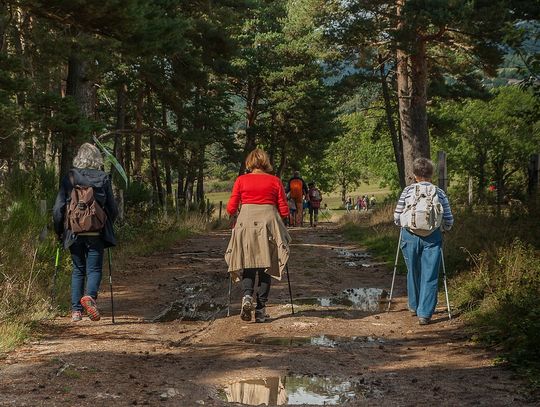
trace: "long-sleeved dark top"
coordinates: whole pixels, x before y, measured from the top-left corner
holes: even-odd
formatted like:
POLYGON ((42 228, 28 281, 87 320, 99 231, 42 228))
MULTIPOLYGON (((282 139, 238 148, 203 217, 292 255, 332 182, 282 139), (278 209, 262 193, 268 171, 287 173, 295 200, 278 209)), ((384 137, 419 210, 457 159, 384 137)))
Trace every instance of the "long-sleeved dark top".
POLYGON ((103 208, 107 215, 107 221, 100 235, 104 242, 106 247, 116 246, 116 240, 113 228, 113 224, 118 215, 118 208, 112 190, 112 186, 110 178, 108 174, 100 170, 90 169, 71 169, 69 175, 62 179, 61 186, 57 196, 53 211, 54 226, 56 234, 61 237, 65 248, 67 248, 75 241, 76 236, 72 231, 65 228, 65 218, 66 208, 71 198, 71 193, 74 185, 89 186, 93 188, 95 198, 99 205, 103 208), (72 184, 70 177, 74 178, 72 184))

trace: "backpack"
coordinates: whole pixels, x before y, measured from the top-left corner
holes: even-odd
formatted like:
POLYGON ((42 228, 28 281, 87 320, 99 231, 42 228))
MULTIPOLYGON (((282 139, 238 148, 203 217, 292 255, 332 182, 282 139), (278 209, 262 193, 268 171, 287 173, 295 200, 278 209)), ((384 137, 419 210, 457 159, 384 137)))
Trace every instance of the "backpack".
POLYGON ((303 182, 300 178, 295 178, 290 180, 289 186, 290 190, 290 195, 292 199, 298 200, 302 198, 303 196, 303 182))
POLYGON ((93 187, 87 186, 75 185, 72 190, 70 200, 68 204, 66 216, 66 227, 74 233, 100 232, 105 225, 107 217, 106 213, 95 199, 93 187))
POLYGON ((400 226, 410 229, 412 233, 422 236, 428 236, 441 226, 443 217, 443 207, 439 200, 436 186, 430 185, 415 184, 413 193, 405 198, 405 209, 400 215, 400 226))
POLYGON ((310 204, 312 208, 320 208, 320 203, 322 199, 321 196, 319 189, 314 188, 309 191, 309 198, 310 204))

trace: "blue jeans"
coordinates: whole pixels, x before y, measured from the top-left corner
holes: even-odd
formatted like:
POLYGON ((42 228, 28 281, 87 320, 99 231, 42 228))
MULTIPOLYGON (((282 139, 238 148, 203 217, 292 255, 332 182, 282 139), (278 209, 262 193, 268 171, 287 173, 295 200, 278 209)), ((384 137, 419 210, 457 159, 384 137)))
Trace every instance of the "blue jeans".
POLYGON ((86 236, 78 236, 74 243, 70 246, 70 250, 73 264, 71 291, 72 311, 83 311, 79 300, 84 296, 85 280, 86 278, 86 294, 96 299, 101 281, 104 250, 104 242, 100 237, 86 236))
POLYGON ((438 288, 438 277, 441 258, 442 232, 438 230, 426 237, 423 237, 413 234, 403 227, 402 232, 402 239, 400 244, 408 271, 407 278, 408 306, 411 311, 416 311, 418 317, 426 318, 430 318, 434 312, 437 302, 438 288))

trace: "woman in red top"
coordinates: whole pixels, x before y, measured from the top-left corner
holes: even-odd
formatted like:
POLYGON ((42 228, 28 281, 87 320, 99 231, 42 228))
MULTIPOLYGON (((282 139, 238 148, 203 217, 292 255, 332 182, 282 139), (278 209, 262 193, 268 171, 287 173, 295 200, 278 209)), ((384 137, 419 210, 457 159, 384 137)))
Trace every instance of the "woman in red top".
POLYGON ((267 318, 265 306, 267 301, 271 283, 271 277, 280 280, 288 260, 289 252, 290 237, 282 219, 288 216, 289 210, 284 189, 280 179, 271 175, 272 169, 267 153, 260 149, 255 149, 248 156, 246 160, 246 168, 251 172, 238 177, 234 184, 232 193, 227 206, 228 213, 234 217, 241 208, 224 258, 229 266, 228 270, 235 281, 242 279, 243 296, 241 314, 241 320, 250 321, 254 309, 256 322, 264 322, 267 318), (255 280, 257 273, 259 277, 259 288, 256 297, 256 307, 253 299, 255 280))

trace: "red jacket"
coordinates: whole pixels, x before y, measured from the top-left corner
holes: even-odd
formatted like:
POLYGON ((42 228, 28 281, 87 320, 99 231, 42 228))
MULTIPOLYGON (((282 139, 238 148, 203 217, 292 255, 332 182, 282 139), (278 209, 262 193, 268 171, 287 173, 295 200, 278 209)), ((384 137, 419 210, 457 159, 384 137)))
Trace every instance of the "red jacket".
POLYGON ((279 178, 270 174, 260 173, 250 173, 238 177, 235 181, 231 195, 227 205, 227 212, 231 215, 236 215, 240 203, 245 204, 270 204, 276 206, 281 217, 286 217, 290 214, 284 188, 279 178))

